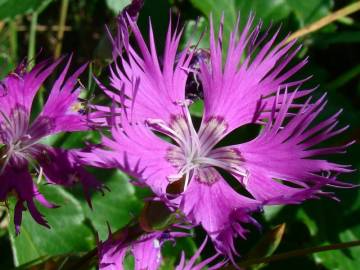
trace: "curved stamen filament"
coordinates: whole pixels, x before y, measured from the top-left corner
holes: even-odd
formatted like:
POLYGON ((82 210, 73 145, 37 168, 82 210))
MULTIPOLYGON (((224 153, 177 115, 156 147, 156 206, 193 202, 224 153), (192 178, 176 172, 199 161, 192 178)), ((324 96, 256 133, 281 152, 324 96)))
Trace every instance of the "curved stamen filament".
POLYGON ((186 142, 177 132, 169 127, 163 120, 159 119, 148 119, 147 122, 150 128, 156 131, 163 133, 163 134, 168 136, 181 146, 186 146, 187 143, 186 142), (161 128, 156 128, 159 127, 161 128))
POLYGON ((248 176, 249 175, 248 170, 233 162, 225 162, 221 160, 205 157, 200 157, 196 159, 197 162, 208 165, 221 168, 234 174, 238 176, 242 176, 244 185, 246 185, 248 176))
POLYGON ((227 171, 236 177, 239 177, 243 185, 247 185, 249 173, 242 165, 241 155, 232 149, 223 149, 213 151, 216 142, 220 140, 224 134, 227 128, 227 123, 220 117, 213 117, 202 123, 201 129, 197 132, 193 124, 190 113, 188 109, 188 102, 177 102, 182 108, 182 114, 178 115, 172 116, 169 124, 160 119, 150 119, 146 122, 152 129, 170 137, 177 145, 169 148, 166 159, 177 169, 177 173, 168 176, 169 182, 173 182, 184 179, 184 191, 186 190, 193 176, 198 176, 199 181, 209 184, 211 184, 218 179, 210 168, 215 167, 223 169, 227 171))

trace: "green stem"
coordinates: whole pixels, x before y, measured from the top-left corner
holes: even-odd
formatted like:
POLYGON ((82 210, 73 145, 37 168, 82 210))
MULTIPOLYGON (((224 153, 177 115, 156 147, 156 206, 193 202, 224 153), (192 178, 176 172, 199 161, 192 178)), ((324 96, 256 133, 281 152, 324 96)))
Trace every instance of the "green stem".
POLYGON ((94 91, 95 87, 95 83, 93 83, 93 62, 90 62, 89 64, 88 73, 88 77, 87 94, 87 99, 91 99, 91 97, 94 91))
POLYGON ((36 30, 38 19, 38 12, 36 11, 34 11, 32 15, 30 27, 29 40, 28 52, 27 57, 29 62, 28 65, 28 70, 30 70, 35 64, 35 60, 36 40, 36 30))
MULTIPOLYGON (((278 254, 262 258, 245 260, 245 261, 238 263, 239 268, 240 267, 245 267, 257 264, 266 263, 282 260, 294 257, 297 257, 309 255, 314 253, 328 251, 348 248, 358 246, 360 246, 360 240, 356 240, 358 241, 353 241, 344 243, 340 243, 323 246, 316 247, 312 247, 298 250, 291 251, 278 254)), ((226 268, 229 269, 231 268, 226 268)))
POLYGON ((304 36, 316 31, 335 21, 347 16, 360 10, 360 1, 356 2, 336 11, 309 25, 308 25, 292 34, 287 40, 288 43, 292 40, 297 39, 304 36))
POLYGON ((10 47, 11 59, 13 63, 17 63, 17 47, 18 41, 17 28, 17 24, 16 20, 11 20, 9 23, 9 33, 10 37, 9 41, 10 43, 10 47))
POLYGON ((62 0, 61 5, 60 15, 58 32, 57 33, 57 42, 55 47, 54 56, 55 59, 59 57, 61 55, 63 36, 64 38, 65 27, 67 12, 68 12, 69 0, 62 0))

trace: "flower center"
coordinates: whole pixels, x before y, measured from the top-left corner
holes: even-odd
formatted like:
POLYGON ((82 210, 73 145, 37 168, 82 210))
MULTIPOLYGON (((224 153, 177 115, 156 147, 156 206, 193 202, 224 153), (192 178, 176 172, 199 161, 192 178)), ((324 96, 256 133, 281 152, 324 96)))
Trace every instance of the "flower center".
POLYGON ((18 107, 15 111, 14 109, 8 116, 0 110, 1 117, 0 126, 0 139, 1 143, 0 156, 0 174, 2 174, 8 164, 21 167, 27 164, 33 154, 37 153, 39 150, 37 146, 39 142, 48 131, 51 123, 49 119, 40 116, 34 123, 29 126, 29 117, 25 110, 18 107))
POLYGON ((206 184, 212 184, 218 180, 218 173, 211 167, 217 167, 225 170, 243 179, 243 184, 246 184, 248 173, 246 169, 242 166, 243 159, 240 153, 235 149, 230 147, 214 148, 217 143, 222 139, 226 132, 227 128, 227 123, 222 117, 212 117, 207 120, 203 121, 198 132, 195 130, 186 102, 183 106, 183 114, 174 116, 170 119, 170 124, 166 124, 163 120, 157 119, 148 119, 147 124, 154 130, 170 137, 177 144, 169 147, 166 158, 178 171, 176 174, 167 176, 170 182, 174 182, 183 179, 185 180, 184 191, 192 178, 206 184))

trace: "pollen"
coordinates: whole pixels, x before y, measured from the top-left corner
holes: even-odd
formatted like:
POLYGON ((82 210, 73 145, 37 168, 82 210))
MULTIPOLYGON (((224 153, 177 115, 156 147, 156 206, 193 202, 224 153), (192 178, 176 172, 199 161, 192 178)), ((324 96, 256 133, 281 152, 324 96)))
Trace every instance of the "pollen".
POLYGON ((74 112, 78 112, 82 111, 86 109, 85 104, 84 106, 83 102, 77 102, 73 104, 70 108, 70 110, 74 112))

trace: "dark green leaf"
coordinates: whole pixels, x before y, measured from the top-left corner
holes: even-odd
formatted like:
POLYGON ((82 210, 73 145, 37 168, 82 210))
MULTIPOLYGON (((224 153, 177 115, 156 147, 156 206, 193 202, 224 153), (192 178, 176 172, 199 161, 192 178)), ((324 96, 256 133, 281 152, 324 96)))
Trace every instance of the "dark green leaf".
POLYGON ((286 0, 286 1, 291 8, 294 13, 300 24, 300 28, 323 17, 324 16, 328 15, 330 11, 333 6, 333 1, 331 0, 318 0, 306 1, 290 0, 286 0))
MULTIPOLYGON (((252 259, 266 257, 271 255, 275 252, 279 245, 283 237, 285 231, 286 225, 285 223, 284 223, 277 226, 265 234, 259 242, 246 256, 245 258, 248 259, 252 259)), ((260 269, 265 265, 261 264, 257 264, 259 265, 255 265, 250 269, 256 270, 260 269)))
POLYGON ((105 192, 105 196, 98 192, 94 193, 92 200, 93 209, 91 211, 84 201, 84 208, 87 216, 99 234, 100 239, 105 240, 108 235, 108 229, 107 222, 113 231, 125 226, 134 217, 139 213, 142 206, 142 204, 135 195, 135 190, 132 184, 129 183, 129 178, 124 174, 118 171, 102 175, 103 178, 97 175, 98 180, 106 180, 104 182, 111 192, 105 192))
MULTIPOLYGON (((317 253, 313 255, 316 261, 320 263, 329 269, 337 269, 356 270, 360 269, 360 247, 354 247, 348 250, 337 250, 325 252, 317 253)), ((349 229, 344 231, 340 235, 341 242, 345 242, 354 241, 358 240, 360 236, 360 228, 358 225, 356 230, 349 229)))
POLYGON ((235 2, 234 0, 223 1, 211 0, 190 0, 191 3, 202 12, 205 16, 209 18, 212 16, 214 24, 215 29, 217 30, 219 26, 222 17, 224 14, 224 29, 223 44, 225 48, 226 48, 230 32, 233 30, 237 17, 238 12, 236 11, 235 2))
POLYGON ((236 0, 236 8, 240 11, 241 15, 242 26, 246 21, 250 12, 254 12, 256 16, 257 20, 260 19, 265 22, 265 26, 268 26, 272 22, 277 22, 282 20, 286 18, 290 14, 291 10, 286 0, 274 0, 276 1, 260 0, 247 1, 241 0, 236 0))
POLYGON ((94 237, 90 229, 84 224, 85 218, 82 208, 78 201, 70 194, 60 187, 49 185, 41 186, 40 190, 46 198, 61 206, 55 209, 48 209, 39 205, 40 212, 44 214, 52 229, 45 228, 34 221, 28 212, 24 213, 20 236, 15 236, 13 223, 10 223, 9 230, 15 264, 17 266, 42 257, 53 256, 68 253, 75 253, 89 250, 94 244, 94 237))

